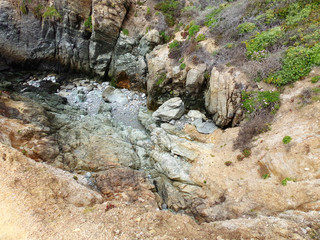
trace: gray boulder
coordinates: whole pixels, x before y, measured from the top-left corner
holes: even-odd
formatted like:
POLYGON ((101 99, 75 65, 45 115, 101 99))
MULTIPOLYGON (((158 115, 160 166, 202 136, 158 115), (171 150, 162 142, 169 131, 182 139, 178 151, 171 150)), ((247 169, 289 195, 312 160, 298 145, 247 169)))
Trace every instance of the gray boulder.
POLYGON ((185 109, 183 101, 178 97, 176 97, 167 101, 162 105, 153 113, 152 118, 157 121, 169 122, 170 121, 174 119, 179 119, 184 113, 185 109))

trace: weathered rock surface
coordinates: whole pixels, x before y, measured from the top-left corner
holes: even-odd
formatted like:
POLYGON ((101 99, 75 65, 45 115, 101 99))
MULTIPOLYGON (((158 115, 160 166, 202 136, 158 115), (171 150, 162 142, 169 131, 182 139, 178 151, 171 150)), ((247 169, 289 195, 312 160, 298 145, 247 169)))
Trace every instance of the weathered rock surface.
POLYGON ((204 81, 204 74, 206 70, 206 64, 202 64, 193 69, 189 70, 186 78, 186 90, 188 94, 194 94, 194 93, 198 94, 201 89, 202 86, 204 81))
POLYGON ((120 86, 128 84, 129 88, 144 90, 146 86, 147 65, 145 60, 146 54, 150 52, 154 47, 160 43, 160 36, 157 30, 153 29, 145 34, 144 36, 136 38, 127 36, 121 33, 116 45, 114 51, 110 68, 108 75, 120 86))
POLYGON ((197 139, 207 142, 214 143, 211 154, 200 156, 190 171, 193 180, 199 184, 205 182, 211 193, 206 193, 209 197, 195 208, 200 215, 209 217, 209 221, 230 218, 235 218, 245 215, 272 215, 292 209, 305 212, 318 211, 320 194, 319 187, 319 134, 320 124, 319 119, 319 102, 315 101, 306 105, 295 101, 304 89, 312 87, 309 77, 301 82, 297 82, 293 88, 288 88, 282 95, 282 104, 271 126, 271 130, 258 136, 251 151, 253 155, 239 162, 236 157, 242 153, 233 150, 232 143, 238 133, 238 128, 229 129, 225 131, 217 130, 211 135, 203 137, 190 128, 188 132, 197 139), (282 139, 289 134, 293 140, 287 145, 283 144, 282 139), (286 186, 282 185, 284 178, 296 180, 287 182, 286 186), (225 165, 227 161, 231 162, 230 166, 225 165))
POLYGON ((153 119, 159 121, 168 122, 174 119, 178 119, 183 115, 185 110, 183 101, 180 98, 176 97, 177 98, 173 98, 167 101, 156 110, 152 115, 153 119))
POLYGON ((67 1, 56 0, 51 3, 59 16, 54 17, 42 18, 42 15, 49 5, 40 1, 22 2, 28 10, 25 14, 20 12, 21 7, 10 1, 1 1, 0 6, 0 44, 1 54, 0 58, 4 59, 7 64, 19 64, 26 67, 36 63, 37 68, 58 70, 67 67, 81 71, 90 72, 103 76, 107 70, 123 21, 129 10, 132 1, 125 0, 115 2, 109 1, 82 0, 76 4, 67 1), (86 28, 84 22, 90 20, 90 16, 92 19, 90 29, 86 28), (36 9, 40 4, 44 5, 43 9, 36 9))
MULTIPOLYGON (((261 134, 254 143, 251 157, 238 162, 237 155, 241 153, 232 149, 232 143, 238 133, 238 128, 219 130, 207 135, 200 134, 193 125, 187 125, 183 131, 168 123, 157 125, 152 118, 152 114, 145 109, 139 112, 141 122, 145 125, 148 132, 126 126, 113 120, 111 106, 96 98, 100 85, 92 86, 90 81, 76 81, 74 87, 61 93, 69 100, 66 92, 72 95, 73 88, 77 88, 79 97, 81 88, 83 96, 77 100, 79 109, 67 105, 57 96, 48 96, 35 92, 25 92, 23 98, 6 92, 1 93, 1 114, 3 119, 2 142, 7 145, 1 145, 0 163, 5 171, 1 171, 1 188, 4 193, 0 195, 0 236, 12 236, 9 231, 14 224, 21 226, 19 234, 24 238, 48 239, 63 236, 81 237, 95 234, 97 239, 113 238, 121 236, 133 239, 142 232, 146 238, 161 239, 178 239, 182 236, 205 239, 220 238, 225 239, 238 238, 289 239, 308 239, 309 234, 318 234, 319 226, 319 181, 318 177, 319 135, 319 102, 313 101, 305 105, 291 99, 297 99, 303 89, 312 87, 308 78, 283 93, 281 107, 274 120, 271 131, 261 134), (53 165, 76 172, 73 174, 60 172, 53 179, 50 172, 58 171, 41 163, 36 163, 25 156, 13 143, 28 140, 46 149, 47 145, 41 145, 41 140, 49 136, 57 136, 51 147, 58 146, 59 154, 53 165), (69 181, 76 185, 80 183, 86 186, 97 187, 108 201, 100 205, 101 196, 95 197, 87 188, 71 185, 80 195, 69 192, 69 181), (196 225, 187 216, 173 215, 169 212, 156 210, 156 206, 164 210, 168 208, 183 213, 191 214, 200 222, 215 222, 196 225), (19 141, 9 137, 18 135, 16 127, 28 127, 31 139, 24 135, 19 141), (289 133, 293 140, 289 145, 283 145, 282 138, 289 133), (288 181, 285 187, 280 182, 287 177, 295 178, 296 182, 288 181), (99 104, 98 112, 91 110, 90 104, 95 105, 97 100, 99 104), (140 172, 130 169, 126 166, 143 170, 147 175, 146 179, 140 172), (29 219, 30 225, 23 225, 20 219, 29 219), (98 230, 106 226, 111 230, 105 233, 98 230), (172 226, 180 227, 181 232, 171 231, 172 226), (60 181, 61 174, 65 176, 66 181, 60 181), (264 174, 269 174, 271 178, 263 179, 264 174), (232 161, 231 165, 226 166, 225 161, 232 161), (20 183, 17 179, 29 179, 20 183), (2 223, 6 223, 6 228, 2 230, 2 223), (61 223, 68 223, 68 229, 61 223), (81 195, 89 196, 81 200, 81 195), (40 129, 46 134, 39 134, 40 129), (46 126, 51 127, 44 132, 46 126), (163 219, 167 219, 163 227, 163 219), (81 108, 81 102, 86 105, 81 108), (163 237, 165 230, 167 235, 163 237)), ((35 159, 40 161, 49 159, 35 159)))
POLYGON ((201 96, 204 83, 204 75, 207 67, 206 64, 202 64, 196 65, 191 62, 186 62, 186 67, 181 69, 179 62, 169 57, 170 50, 167 45, 162 45, 154 48, 154 50, 146 56, 148 71, 147 79, 148 107, 151 109, 155 109, 169 99, 173 97, 180 97, 184 100, 187 107, 199 106, 199 105, 203 104, 203 99, 201 96))
POLYGON ((213 114, 213 119, 216 125, 220 127, 234 126, 240 123, 242 119, 241 100, 241 91, 246 89, 246 78, 244 74, 240 72, 233 68, 227 68, 221 72, 217 69, 213 67, 211 74, 210 82, 207 90, 205 94, 205 105, 206 109, 209 113, 213 114))

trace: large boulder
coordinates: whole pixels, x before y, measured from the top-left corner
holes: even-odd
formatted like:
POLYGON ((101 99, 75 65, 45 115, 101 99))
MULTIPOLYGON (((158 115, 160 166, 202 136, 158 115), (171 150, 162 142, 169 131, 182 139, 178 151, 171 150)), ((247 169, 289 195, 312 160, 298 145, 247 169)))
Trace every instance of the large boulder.
POLYGON ((180 98, 176 97, 167 101, 162 105, 154 112, 152 116, 154 120, 168 122, 174 119, 178 119, 183 115, 185 110, 183 101, 180 98))
POLYGON ((224 127, 237 125, 241 120, 242 112, 240 104, 241 104, 241 91, 245 90, 247 85, 247 79, 245 75, 239 71, 233 68, 227 68, 220 72, 217 68, 212 68, 211 76, 208 88, 205 94, 205 105, 206 109, 209 113, 213 114, 213 119, 217 126, 224 128, 224 127))

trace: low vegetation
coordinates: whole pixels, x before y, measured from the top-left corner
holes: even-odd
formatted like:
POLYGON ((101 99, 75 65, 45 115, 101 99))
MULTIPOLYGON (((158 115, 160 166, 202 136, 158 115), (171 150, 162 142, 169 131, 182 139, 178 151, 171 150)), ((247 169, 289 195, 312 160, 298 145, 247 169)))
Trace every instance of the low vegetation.
POLYGON ((54 6, 49 6, 43 14, 43 17, 44 19, 51 18, 61 19, 61 15, 60 14, 54 6))
POLYGON ((285 144, 289 144, 291 142, 292 138, 289 136, 285 136, 282 141, 284 145, 285 144))
POLYGON ((85 20, 84 25, 86 30, 91 31, 92 31, 92 16, 90 16, 85 20))

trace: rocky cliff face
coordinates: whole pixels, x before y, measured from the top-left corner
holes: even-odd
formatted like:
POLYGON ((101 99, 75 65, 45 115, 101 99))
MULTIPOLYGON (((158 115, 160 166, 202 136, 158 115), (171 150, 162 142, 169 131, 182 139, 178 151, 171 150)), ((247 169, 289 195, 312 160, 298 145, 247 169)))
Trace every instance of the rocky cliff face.
POLYGON ((89 73, 93 73, 104 76, 108 68, 114 48, 118 38, 122 24, 131 7, 131 1, 92 1, 86 0, 74 2, 57 0, 49 3, 42 1, 37 1, 17 3, 9 1, 1 1, 0 6, 0 20, 1 24, 0 29, 1 33, 0 41, 1 57, 5 60, 8 65, 23 66, 35 69, 36 68, 55 70, 62 68, 72 69, 89 73))

